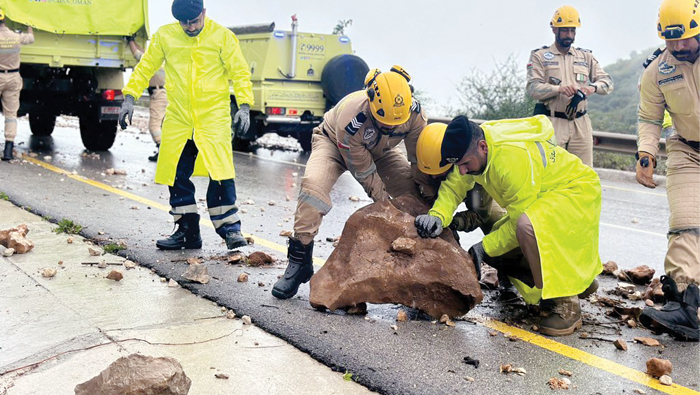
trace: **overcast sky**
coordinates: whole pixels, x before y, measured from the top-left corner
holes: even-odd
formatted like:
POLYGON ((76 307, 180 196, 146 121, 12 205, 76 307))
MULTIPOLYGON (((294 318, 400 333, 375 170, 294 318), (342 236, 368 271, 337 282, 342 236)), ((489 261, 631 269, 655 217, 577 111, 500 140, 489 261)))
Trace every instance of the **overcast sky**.
MULTIPOLYGON (((369 66, 387 70, 394 64, 402 65, 412 76, 414 85, 430 94, 440 104, 458 104, 454 91, 455 84, 474 68, 489 72, 496 62, 502 62, 513 54, 524 70, 531 50, 554 42, 549 22, 556 8, 567 3, 550 0, 517 1, 513 0, 386 1, 282 0, 204 0, 207 16, 226 26, 235 26, 275 21, 277 30, 290 30, 291 15, 296 14, 299 21, 299 30, 304 32, 331 33, 338 20, 353 19, 353 24, 346 31, 352 42, 357 55, 363 58, 369 66)), ((570 3, 580 11, 582 23, 574 45, 590 49, 603 66, 622 58, 627 58, 633 50, 639 51, 663 44, 656 34, 656 24, 660 0, 586 0, 570 3)), ((171 13, 172 0, 149 0, 150 27, 152 31, 174 20, 171 13)))

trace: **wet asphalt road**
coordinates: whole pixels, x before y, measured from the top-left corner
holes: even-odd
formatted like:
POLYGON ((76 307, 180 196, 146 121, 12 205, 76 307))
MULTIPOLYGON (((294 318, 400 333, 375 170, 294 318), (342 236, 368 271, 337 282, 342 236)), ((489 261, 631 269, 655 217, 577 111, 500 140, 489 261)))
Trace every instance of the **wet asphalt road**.
MULTIPOLYGON (((307 157, 299 152, 258 148, 253 154, 235 153, 238 199, 244 231, 256 238, 256 244, 243 251, 264 250, 283 261, 278 267, 260 269, 226 265, 214 258, 226 256, 226 247, 210 226, 203 226, 204 249, 190 252, 163 252, 155 249, 154 240, 170 233, 174 227, 167 211, 167 187, 152 183, 155 165, 145 159, 154 150, 150 136, 132 128, 119 134, 112 150, 85 157, 75 118, 61 119, 52 137, 42 139, 32 138, 25 118, 19 121, 18 149, 24 153, 36 152, 39 160, 57 168, 52 170, 30 163, 0 163, 0 191, 6 193, 13 202, 52 219, 70 219, 86 227, 83 233, 98 240, 123 240, 129 248, 121 253, 164 276, 178 280, 185 269, 184 257, 197 256, 205 258, 213 280, 207 285, 182 283, 193 292, 252 317, 256 324, 337 370, 351 372, 356 380, 373 390, 394 394, 463 393, 550 393, 547 383, 561 368, 575 372, 571 380, 578 393, 593 394, 631 393, 636 388, 652 394, 655 386, 676 393, 700 391, 700 348, 697 343, 683 343, 639 329, 619 328, 600 308, 583 302, 587 315, 582 331, 597 339, 580 339, 577 335, 555 339, 521 333, 518 329, 483 321, 483 317, 498 318, 530 330, 524 307, 505 307, 493 300, 493 292, 485 292, 485 301, 454 328, 432 323, 412 310, 409 315, 417 319, 404 323, 394 322, 399 306, 371 305, 367 317, 317 312, 308 305, 308 284, 302 286, 296 298, 279 302, 269 292, 284 267, 285 238, 278 235, 281 230, 291 230, 296 197, 307 157), (674 362, 673 380, 684 387, 665 388, 643 374, 647 358, 660 355, 674 362), (657 338, 665 348, 653 348, 631 343, 635 335, 657 338), (499 365, 508 363, 528 370, 524 376, 499 374, 499 365), (619 337, 628 341, 628 352, 617 351, 609 341, 619 337), (107 167, 127 170, 127 176, 105 175, 107 167), (479 369, 462 363, 465 356, 481 360, 479 369), (238 284, 235 280, 240 272, 250 273, 250 282, 238 284), (105 186, 101 187, 68 176, 71 172, 105 186), (522 340, 512 341, 503 334, 515 334, 522 340)), ((668 212, 665 189, 649 190, 635 184, 603 179, 603 208, 600 232, 600 249, 602 261, 615 260, 623 268, 646 264, 661 272, 666 243, 668 212)), ((333 248, 324 238, 340 236, 345 219, 358 208, 370 203, 360 186, 347 173, 341 177, 332 194, 334 208, 324 220, 313 255, 326 259, 333 248), (349 201, 349 195, 362 198, 359 202, 349 201)), ((196 179, 197 195, 203 208, 207 180, 196 179)), ((478 232, 461 237, 465 248, 481 238, 478 232)), ((614 287, 615 281, 604 278, 604 290, 614 287)))

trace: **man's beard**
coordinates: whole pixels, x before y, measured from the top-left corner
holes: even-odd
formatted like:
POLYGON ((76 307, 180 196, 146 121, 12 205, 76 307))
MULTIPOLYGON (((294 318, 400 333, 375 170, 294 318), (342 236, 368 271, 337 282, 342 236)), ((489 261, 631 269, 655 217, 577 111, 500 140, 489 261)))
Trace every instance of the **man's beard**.
POLYGON ((202 32, 202 28, 192 31, 186 30, 185 29, 185 33, 189 36, 191 37, 195 37, 202 32))
POLYGON ((574 39, 567 38, 563 38, 563 39, 558 37, 557 40, 558 44, 563 47, 567 48, 571 46, 573 44, 574 40, 574 39))
MULTIPOLYGON (((671 52, 674 57, 678 60, 682 61, 686 61, 692 58, 694 56, 693 55, 692 51, 688 50, 685 50, 681 51, 673 51, 671 52)), ((700 49, 696 52, 695 56, 697 56, 700 51, 700 49)))

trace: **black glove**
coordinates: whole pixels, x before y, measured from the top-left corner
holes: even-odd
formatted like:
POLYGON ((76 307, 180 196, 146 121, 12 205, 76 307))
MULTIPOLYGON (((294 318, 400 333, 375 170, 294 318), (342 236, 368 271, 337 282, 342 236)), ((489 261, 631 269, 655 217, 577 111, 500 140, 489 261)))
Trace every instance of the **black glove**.
POLYGON ((235 113, 233 121, 235 128, 235 134, 240 137, 245 134, 248 130, 250 125, 250 105, 245 103, 240 106, 239 110, 235 113))
POLYGON ((490 257, 486 253, 483 247, 482 242, 478 242, 471 247, 468 251, 472 258, 473 262, 477 275, 478 280, 482 279, 481 278, 481 267, 482 263, 489 263, 490 257))
POLYGON ((566 108, 565 112, 567 116, 570 121, 575 119, 577 112, 578 105, 587 98, 586 94, 581 90, 577 90, 576 94, 574 94, 566 108))
POLYGON ((126 41, 128 43, 135 40, 136 34, 129 36, 124 36, 124 38, 126 41))
POLYGON ((119 123, 123 131, 127 126, 126 120, 128 115, 129 124, 132 124, 132 121, 134 109, 134 102, 135 100, 133 96, 127 94, 121 106, 119 114, 119 123))
POLYGON ((414 223, 417 229, 419 236, 423 238, 434 238, 440 235, 443 228, 441 219, 437 217, 430 215, 426 214, 417 216, 414 223))

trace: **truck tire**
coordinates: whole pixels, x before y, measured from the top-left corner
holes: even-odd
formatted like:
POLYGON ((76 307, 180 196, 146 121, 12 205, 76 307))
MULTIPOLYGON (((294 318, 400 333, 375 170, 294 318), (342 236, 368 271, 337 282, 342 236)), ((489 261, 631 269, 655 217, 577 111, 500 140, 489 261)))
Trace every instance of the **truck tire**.
POLYGON ((82 142, 87 150, 94 151, 102 151, 109 150, 113 145, 117 131, 117 120, 106 120, 100 121, 99 116, 95 113, 90 112, 79 115, 79 122, 82 142))
POLYGON ((350 54, 343 54, 332 58, 324 67, 321 78, 321 83, 324 94, 329 104, 333 106, 349 93, 362 89, 365 77, 369 69, 366 63, 360 57, 350 54))
POLYGON ((55 125, 56 115, 43 112, 33 112, 29 114, 29 123, 32 134, 36 136, 50 136, 54 129, 55 125))

